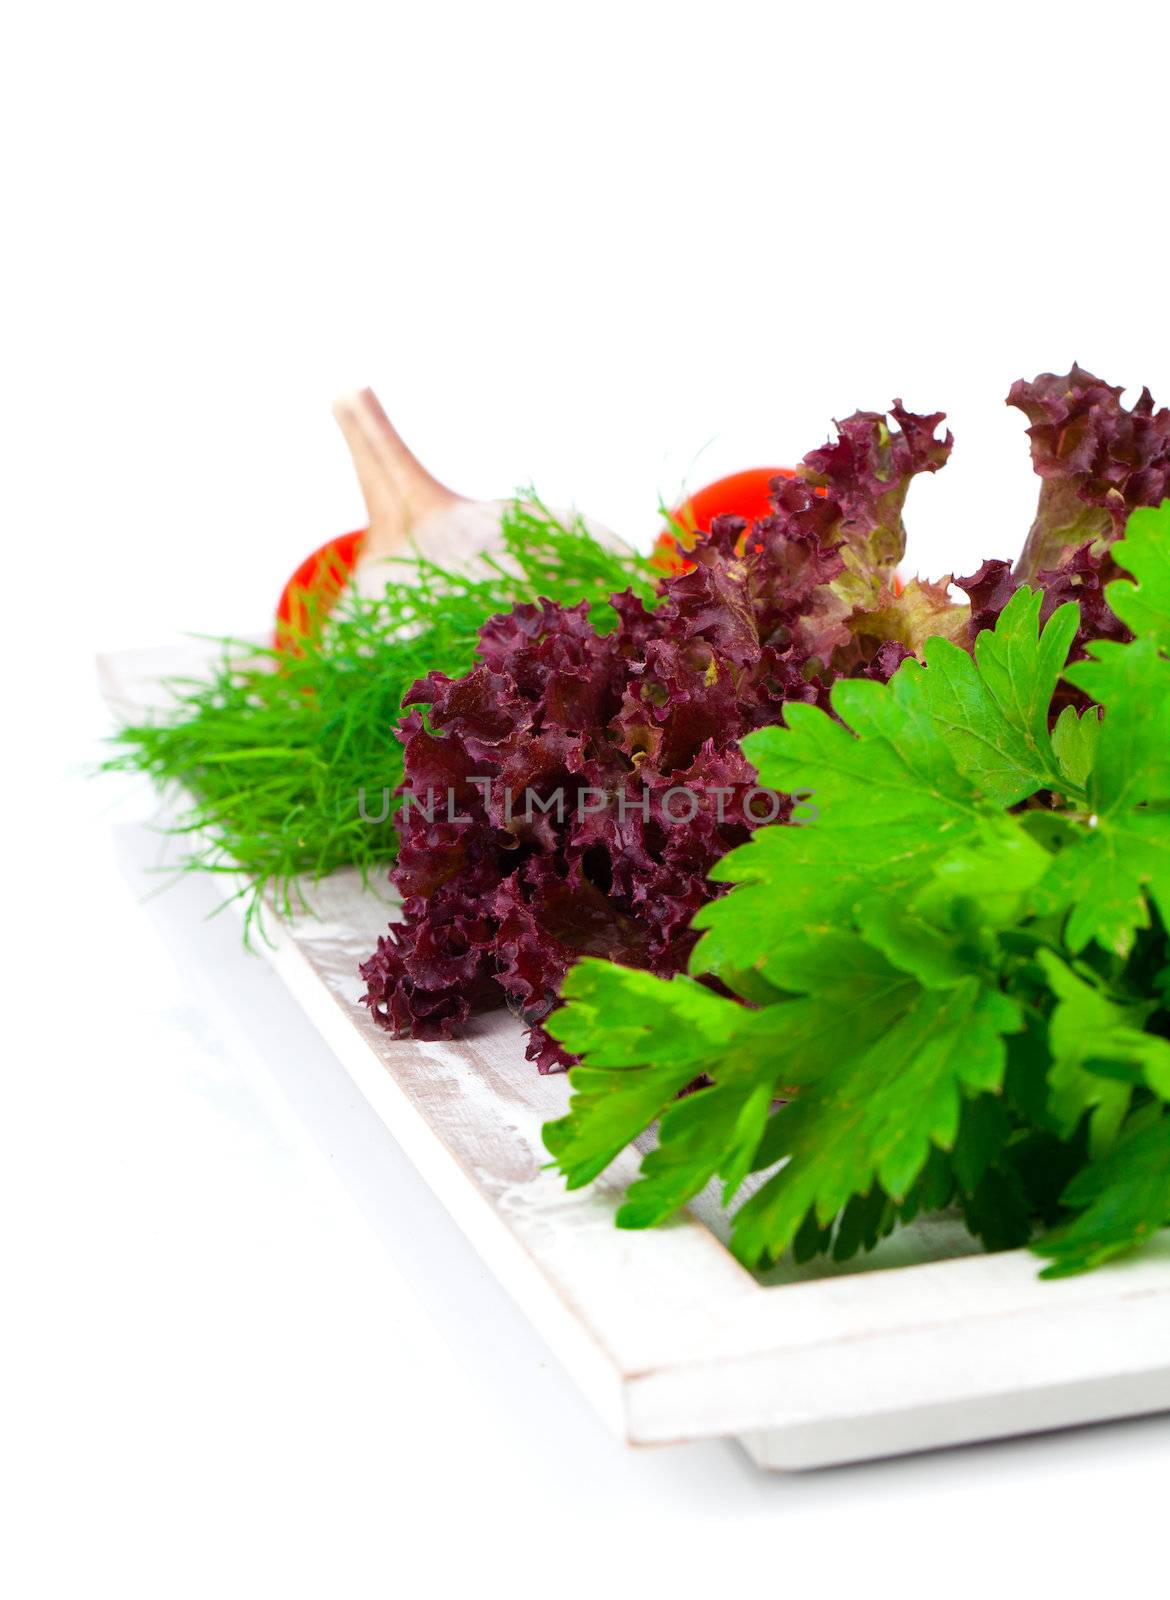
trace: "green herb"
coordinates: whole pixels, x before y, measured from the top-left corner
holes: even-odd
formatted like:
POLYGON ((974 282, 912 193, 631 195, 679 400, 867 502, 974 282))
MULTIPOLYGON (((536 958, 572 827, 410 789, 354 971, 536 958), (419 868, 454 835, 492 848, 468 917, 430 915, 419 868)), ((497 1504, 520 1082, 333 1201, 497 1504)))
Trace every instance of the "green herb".
POLYGON ((1134 512, 1114 557, 1137 581, 1110 584, 1108 600, 1135 640, 1091 644, 1089 659, 1065 666, 1078 623, 1075 605, 1064 605, 1040 628, 1041 594, 1021 588, 970 656, 944 639, 933 639, 888 682, 839 681, 831 693, 835 718, 810 705, 786 705, 787 727, 765 727, 743 742, 764 786, 816 793, 815 822, 762 829, 714 868, 731 891, 699 911, 691 975, 669 981, 593 959, 572 968, 547 1028, 584 1063, 573 1070, 570 1114, 545 1128, 546 1144, 572 1188, 591 1181, 633 1137, 658 1121, 659 1137, 617 1218, 623 1227, 654 1225, 718 1178, 728 1207, 752 1174, 754 1189, 734 1214, 733 1249, 750 1266, 827 1251, 844 1260, 925 1209, 955 1206, 990 1249, 1036 1242, 1052 1276, 1084 1270, 1136 1247, 1170 1218, 1170 505, 1134 512), (1050 734, 1049 706, 1062 677, 1093 703, 1064 710, 1050 734))
POLYGON ((206 680, 171 682, 172 704, 154 719, 123 728, 114 738, 120 749, 106 769, 146 773, 161 786, 178 786, 182 810, 171 830, 188 841, 183 868, 241 876, 249 932, 266 893, 285 916, 304 903, 299 882, 350 864, 367 874, 394 860, 394 800, 382 822, 365 820, 381 815, 383 790, 393 791, 402 779, 402 756, 393 734, 404 694, 417 679, 435 668, 456 677, 472 666, 479 628, 488 617, 543 596, 569 605, 586 599, 594 625, 603 633, 617 621, 606 597, 631 586, 649 605, 654 599, 652 569, 639 556, 598 544, 579 517, 561 522, 529 494, 502 513, 500 557, 481 560, 473 577, 450 572, 422 558, 404 558, 382 597, 367 599, 350 590, 293 651, 224 638, 221 662, 206 680))

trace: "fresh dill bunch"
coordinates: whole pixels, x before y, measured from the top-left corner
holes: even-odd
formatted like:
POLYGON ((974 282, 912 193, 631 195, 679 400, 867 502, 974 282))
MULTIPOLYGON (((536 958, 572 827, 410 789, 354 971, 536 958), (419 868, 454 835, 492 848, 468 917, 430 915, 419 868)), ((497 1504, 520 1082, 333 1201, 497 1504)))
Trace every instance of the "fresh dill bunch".
POLYGON ((306 906, 302 885, 346 865, 368 874, 386 867, 396 855, 395 799, 380 820, 383 792, 393 793, 402 779, 402 753, 393 733, 405 691, 430 670, 460 676, 473 664, 480 625, 493 615, 541 597, 565 604, 589 601, 591 622, 603 633, 617 622, 607 597, 629 588, 653 605, 655 573, 642 556, 599 544, 579 516, 560 520, 530 494, 504 507, 499 556, 479 558, 473 575, 449 571, 417 554, 396 561, 401 570, 376 598, 361 597, 353 587, 290 651, 230 637, 217 640, 223 652, 207 678, 169 680, 170 703, 148 719, 122 727, 111 738, 116 750, 101 770, 143 773, 177 798, 178 813, 167 831, 185 840, 180 867, 239 878, 229 898, 245 897, 245 936, 251 936, 265 896, 284 917, 306 906))

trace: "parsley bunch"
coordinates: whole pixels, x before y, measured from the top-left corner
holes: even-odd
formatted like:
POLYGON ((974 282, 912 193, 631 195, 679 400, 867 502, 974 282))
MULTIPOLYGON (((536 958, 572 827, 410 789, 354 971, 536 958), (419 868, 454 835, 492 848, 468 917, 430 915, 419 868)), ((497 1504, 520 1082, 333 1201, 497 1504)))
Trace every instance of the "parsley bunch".
POLYGON ((685 975, 670 980, 595 959, 572 968, 547 1029, 583 1062, 573 1070, 570 1113, 545 1127, 545 1142, 572 1188, 592 1181, 636 1135, 658 1121, 658 1138, 616 1219, 622 1227, 658 1224, 717 1177, 728 1207, 752 1174, 751 1194, 734 1214, 733 1250, 749 1266, 825 1252, 844 1260, 925 1210, 954 1206, 989 1249, 1035 1243, 1051 1277, 1082 1271, 1133 1249, 1170 1220, 1170 525, 1170 501, 1134 512, 1112 557, 1133 578, 1108 585, 1107 603, 1134 638, 1090 643, 1087 659, 1066 665, 1079 622, 1076 604, 1063 605, 1040 627, 1041 593, 1020 587, 970 654, 938 637, 888 681, 838 680, 829 712, 810 704, 785 705, 786 724, 753 731, 742 746, 766 787, 814 791, 819 816, 807 825, 765 827, 717 863, 712 876, 733 886, 693 919, 702 932, 685 975), (1079 692, 1050 726, 1054 693, 1064 684, 1079 692))

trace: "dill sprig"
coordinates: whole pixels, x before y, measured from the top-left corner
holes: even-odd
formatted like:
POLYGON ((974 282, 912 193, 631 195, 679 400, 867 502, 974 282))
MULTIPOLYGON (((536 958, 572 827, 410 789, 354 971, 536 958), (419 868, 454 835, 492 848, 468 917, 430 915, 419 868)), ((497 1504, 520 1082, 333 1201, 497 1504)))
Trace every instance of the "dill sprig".
POLYGON ((178 814, 167 830, 185 842, 179 867, 239 878, 229 899, 245 896, 245 936, 251 936, 264 897, 285 917, 308 906, 302 886, 342 866, 356 866, 365 877, 391 863, 396 852, 395 799, 382 821, 366 820, 358 804, 364 790, 366 816, 380 816, 383 790, 393 793, 402 779, 402 754, 393 732, 407 688, 432 669, 459 676, 473 664, 479 628, 487 618, 540 597, 567 604, 589 601, 591 622, 603 633, 617 622, 607 597, 630 587, 653 604, 654 572, 641 556, 599 544, 579 517, 560 520, 530 494, 509 504, 502 515, 500 555, 477 561, 475 575, 449 571, 417 554, 395 562, 402 570, 376 599, 349 590, 292 651, 232 638, 218 639, 222 654, 206 679, 170 679, 167 708, 112 735, 117 750, 102 770, 143 773, 177 797, 178 814))

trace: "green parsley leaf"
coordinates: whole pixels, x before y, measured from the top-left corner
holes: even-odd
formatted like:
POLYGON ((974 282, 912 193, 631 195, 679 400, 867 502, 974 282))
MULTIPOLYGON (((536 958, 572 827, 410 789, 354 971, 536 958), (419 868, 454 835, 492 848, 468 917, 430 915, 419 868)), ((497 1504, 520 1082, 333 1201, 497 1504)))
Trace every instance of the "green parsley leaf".
POLYGON ((566 1003, 548 1019, 548 1030, 583 1061, 569 1073, 574 1094, 567 1117, 545 1125, 543 1140, 573 1188, 591 1181, 644 1128, 663 1115, 660 1152, 644 1164, 646 1179, 631 1193, 638 1206, 624 1217, 627 1225, 647 1225, 641 1217, 659 1220, 700 1190, 716 1173, 735 1186, 750 1167, 762 1128, 749 1148, 745 1130, 755 1126, 749 1106, 769 1108, 775 1091, 812 1080, 832 1060, 859 1042, 875 1044, 912 1001, 914 984, 854 936, 841 934, 790 949, 784 970, 795 997, 782 1006, 753 1010, 722 998, 700 983, 681 977, 670 981, 594 958, 573 967, 561 991, 566 1003), (709 1130, 692 1126, 699 1116, 674 1097, 717 1064, 719 1096, 705 1089, 690 1097, 713 1111, 709 1130), (742 1113, 744 1136, 731 1142, 723 1130, 735 1126, 742 1113), (687 1176, 674 1172, 684 1162, 687 1176))
POLYGON ((925 668, 908 668, 937 730, 948 740, 956 766, 990 799, 1007 807, 1042 788, 1058 784, 1061 776, 1048 731, 1048 709, 1078 624, 1079 614, 1075 604, 1062 605, 1039 633, 1041 593, 1022 586, 1004 609, 995 630, 980 633, 973 658, 953 643, 939 639, 929 640, 924 650, 925 668))
POLYGON ((785 1165, 736 1214, 732 1246, 739 1258, 751 1264, 777 1257, 787 1248, 810 1210, 822 1226, 829 1224, 853 1195, 868 1193, 875 1179, 894 1199, 904 1196, 923 1169, 932 1145, 951 1149, 958 1131, 963 1091, 997 1091, 1001 1087, 1006 1056, 1002 1037, 1020 1027, 1019 1010, 1008 997, 983 988, 968 977, 950 989, 922 991, 907 1014, 880 1041, 837 1064, 774 1117, 766 1154, 773 1159, 788 1158, 785 1165))
POLYGON ((1155 1002, 1121 1003, 1078 975, 1051 951, 1040 951, 1039 958, 1057 1002, 1049 1023, 1049 1044, 1053 1060, 1049 1075, 1050 1109, 1065 1138, 1071 1135, 1084 1115, 1090 1115, 1090 1150, 1095 1155, 1103 1153, 1116 1139, 1131 1104, 1134 1084, 1144 1082, 1170 1100, 1170 1041, 1143 1030, 1155 1002))
POLYGON ((748 1069, 749 1037, 761 1016, 718 996, 700 983, 681 977, 669 983, 650 974, 590 958, 571 969, 561 990, 566 1004, 549 1020, 550 1031, 585 1062, 570 1073, 575 1095, 569 1116, 545 1125, 543 1140, 573 1189, 591 1181, 700 1074, 713 1058, 727 1055, 748 1069))
POLYGON ((1069 839, 1046 883, 1043 903, 1050 910, 1069 909, 1066 938, 1073 952, 1081 952, 1092 940, 1124 957, 1132 949, 1137 932, 1150 926, 1147 891, 1166 920, 1170 915, 1170 727, 1170 662, 1161 656, 1151 638, 1124 645, 1106 641, 1093 645, 1091 659, 1068 668, 1065 676, 1106 711, 1088 784, 1088 823, 1069 839))
POLYGON ((1090 773, 1095 763, 1101 725, 1099 716, 1095 708, 1080 714, 1070 704, 1062 710, 1052 734, 1052 747, 1061 771, 1071 789, 1084 791, 1090 773))
POLYGON ((1170 1114, 1147 1116, 1130 1128, 1106 1155, 1080 1172, 1067 1187, 1062 1200, 1071 1208, 1084 1211, 1077 1220, 1047 1235, 1033 1247, 1053 1262, 1041 1275, 1050 1279, 1080 1273, 1135 1249, 1170 1220, 1170 1114))
POLYGON ((1170 500, 1155 508, 1140 508, 1131 513, 1127 523, 1124 540, 1114 546, 1112 553, 1117 564, 1133 575, 1137 582, 1118 581, 1108 586, 1107 597, 1111 609, 1139 637, 1150 636, 1162 650, 1170 652, 1170 500))

